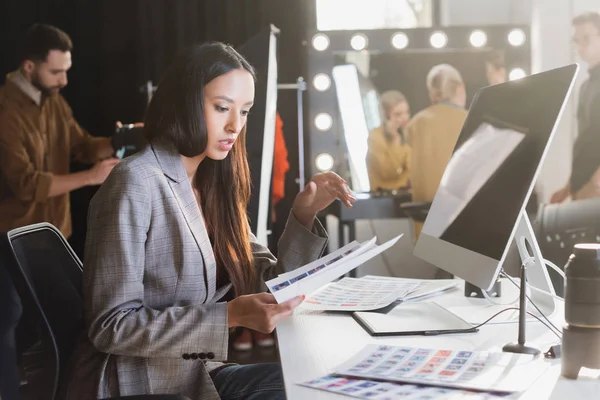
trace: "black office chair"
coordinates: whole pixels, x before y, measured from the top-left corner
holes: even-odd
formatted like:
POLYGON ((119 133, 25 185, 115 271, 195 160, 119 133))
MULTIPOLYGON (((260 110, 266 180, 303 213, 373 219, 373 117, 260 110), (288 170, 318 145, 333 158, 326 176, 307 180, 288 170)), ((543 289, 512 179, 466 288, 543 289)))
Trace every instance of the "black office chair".
MULTIPOLYGON (((52 224, 42 223, 16 229, 0 234, 0 261, 9 273, 22 303, 24 318, 28 318, 33 322, 40 340, 34 348, 42 351, 36 352, 35 388, 37 400, 55 400, 60 392, 61 373, 64 371, 79 336, 83 329, 82 274, 82 264, 61 233, 52 224)), ((183 400, 187 398, 179 395, 144 395, 142 396, 125 396, 118 399, 139 400, 183 400)), ((34 343, 26 343, 27 348, 34 343)))
POLYGON ((18 399, 20 382, 18 371, 15 367, 17 364, 17 353, 15 336, 15 331, 21 316, 22 309, 20 299, 15 289, 7 270, 0 260, 0 399, 18 399))

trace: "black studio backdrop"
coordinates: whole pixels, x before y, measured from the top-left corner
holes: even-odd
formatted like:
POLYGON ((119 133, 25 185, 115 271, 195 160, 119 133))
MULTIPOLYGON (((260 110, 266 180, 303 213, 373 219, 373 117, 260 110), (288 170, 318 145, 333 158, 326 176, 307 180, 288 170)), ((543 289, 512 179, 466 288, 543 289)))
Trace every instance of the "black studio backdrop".
MULTIPOLYGON (((306 31, 315 21, 314 0, 42 0, 0 0, 0 81, 17 66, 19 44, 25 30, 34 22, 43 22, 55 25, 69 33, 74 43, 73 66, 69 74, 69 85, 63 92, 80 124, 95 136, 107 136, 112 134, 115 121, 131 122, 142 120, 147 99, 140 89, 148 80, 158 83, 161 76, 176 54, 192 44, 210 40, 224 41, 237 47, 272 23, 282 31, 278 37, 279 83, 293 83, 298 76, 304 76, 306 31)), ((278 109, 285 125, 284 130, 289 153, 290 170, 287 175, 286 198, 280 205, 281 215, 277 219, 283 222, 298 188, 294 180, 298 176, 296 96, 294 91, 280 91, 278 97, 278 109)), ((82 255, 86 229, 85 222, 88 203, 95 190, 91 188, 85 188, 72 193, 73 236, 70 241, 78 254, 82 255)), ((86 166, 74 165, 73 170, 81 169, 86 166)))

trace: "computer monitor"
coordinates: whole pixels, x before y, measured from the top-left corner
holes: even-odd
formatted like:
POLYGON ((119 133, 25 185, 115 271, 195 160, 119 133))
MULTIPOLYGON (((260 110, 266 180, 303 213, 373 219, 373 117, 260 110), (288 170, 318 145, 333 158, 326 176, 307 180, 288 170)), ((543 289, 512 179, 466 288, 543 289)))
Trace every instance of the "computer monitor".
POLYGON ((554 292, 524 209, 530 196, 553 135, 570 93, 578 67, 577 63, 537 74, 517 80, 483 88, 475 96, 454 150, 432 203, 414 251, 415 255, 485 290, 489 290, 497 279, 513 238, 517 239, 520 254, 525 263, 535 259, 537 268, 528 277, 538 282, 533 284, 549 292, 554 292), (534 255, 527 249, 523 238, 527 239, 534 255))

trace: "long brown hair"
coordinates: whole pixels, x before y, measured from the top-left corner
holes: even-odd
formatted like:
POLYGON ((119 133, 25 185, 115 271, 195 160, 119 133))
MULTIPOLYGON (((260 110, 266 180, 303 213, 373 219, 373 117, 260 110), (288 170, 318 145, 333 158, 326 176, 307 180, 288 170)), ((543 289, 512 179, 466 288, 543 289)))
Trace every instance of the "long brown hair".
MULTIPOLYGON (((160 138, 172 142, 180 154, 187 157, 193 157, 205 152, 208 141, 208 135, 204 113, 204 88, 210 81, 235 69, 245 69, 256 79, 254 70, 244 58, 231 47, 222 43, 208 43, 196 46, 180 56, 165 74, 148 108, 145 121, 146 135, 149 141, 160 138)), ((246 131, 244 127, 232 149, 224 160, 218 161, 206 158, 199 164, 194 184, 199 193, 200 204, 214 251, 217 267, 226 271, 237 295, 251 293, 256 287, 256 277, 250 243, 250 235, 247 211, 251 190, 250 175, 246 151, 246 131)))

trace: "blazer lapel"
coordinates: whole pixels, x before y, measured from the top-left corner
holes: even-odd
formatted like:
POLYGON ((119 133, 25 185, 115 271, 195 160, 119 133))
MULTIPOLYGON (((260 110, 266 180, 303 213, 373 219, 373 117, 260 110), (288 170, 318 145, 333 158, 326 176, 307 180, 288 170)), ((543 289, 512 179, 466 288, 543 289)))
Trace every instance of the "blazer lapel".
POLYGON ((172 145, 161 143, 153 143, 152 146, 157 159, 164 173, 169 179, 169 184, 172 190, 188 226, 201 253, 204 263, 204 272, 206 287, 206 295, 205 303, 214 297, 216 288, 216 262, 202 213, 194 195, 193 190, 186 173, 178 153, 172 145))

